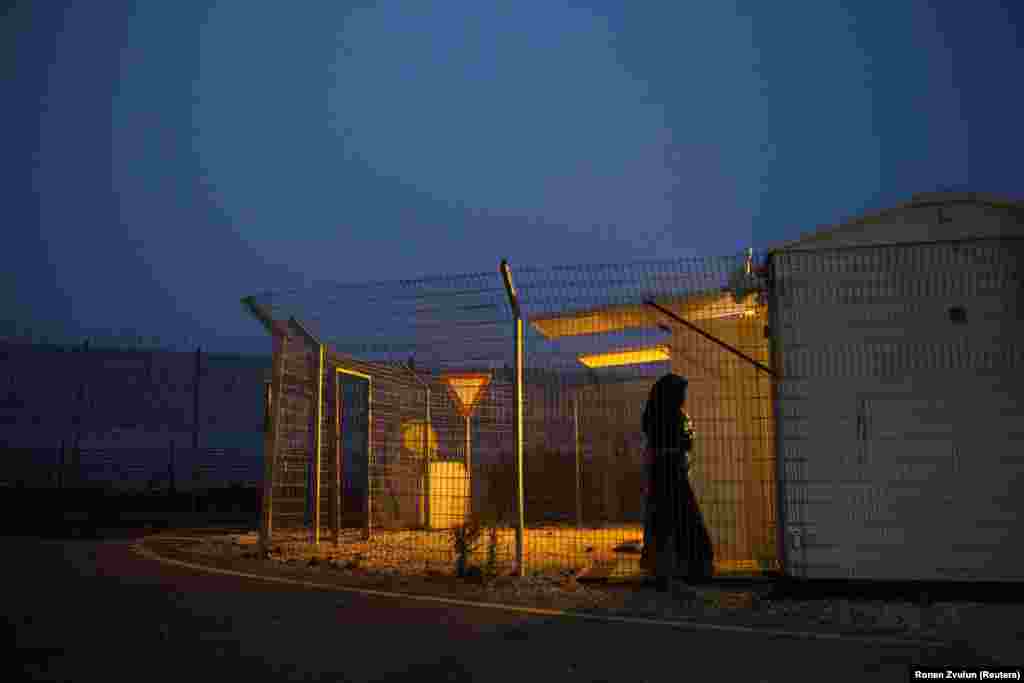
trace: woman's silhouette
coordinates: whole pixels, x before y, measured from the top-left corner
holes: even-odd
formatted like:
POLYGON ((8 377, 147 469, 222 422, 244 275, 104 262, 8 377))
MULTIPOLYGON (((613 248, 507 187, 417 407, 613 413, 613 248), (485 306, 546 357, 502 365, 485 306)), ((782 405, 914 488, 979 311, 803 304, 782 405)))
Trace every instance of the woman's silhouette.
POLYGON ((666 590, 671 579, 680 579, 690 583, 701 583, 710 579, 713 565, 713 550, 710 538, 687 475, 689 453, 693 446, 693 432, 684 409, 688 382, 683 377, 670 373, 660 378, 652 387, 643 415, 643 430, 647 438, 646 463, 647 476, 644 544, 642 560, 646 567, 653 569, 659 590, 666 590))

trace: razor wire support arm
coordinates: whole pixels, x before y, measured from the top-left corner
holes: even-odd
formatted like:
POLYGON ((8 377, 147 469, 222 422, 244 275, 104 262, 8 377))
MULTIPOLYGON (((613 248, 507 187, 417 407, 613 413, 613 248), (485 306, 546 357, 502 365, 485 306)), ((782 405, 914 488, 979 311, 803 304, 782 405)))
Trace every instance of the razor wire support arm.
POLYGON ((268 333, 272 335, 276 333, 280 334, 287 335, 287 331, 284 325, 278 321, 275 321, 270 313, 261 305, 256 302, 254 297, 251 296, 241 299, 242 305, 246 312, 259 322, 265 328, 268 333))
POLYGON ((736 355, 763 371, 774 377, 775 375, 772 369, 766 366, 719 339, 709 334, 692 323, 683 319, 667 309, 652 301, 648 300, 644 304, 652 307, 668 317, 692 330, 713 343, 724 348, 735 355, 736 355))
POLYGON ((514 286, 510 266, 504 258, 500 265, 500 270, 513 314, 515 327, 515 364, 514 387, 514 447, 516 463, 516 500, 517 504, 516 537, 516 574, 520 577, 525 576, 524 553, 524 503, 523 480, 523 325, 518 296, 514 286))

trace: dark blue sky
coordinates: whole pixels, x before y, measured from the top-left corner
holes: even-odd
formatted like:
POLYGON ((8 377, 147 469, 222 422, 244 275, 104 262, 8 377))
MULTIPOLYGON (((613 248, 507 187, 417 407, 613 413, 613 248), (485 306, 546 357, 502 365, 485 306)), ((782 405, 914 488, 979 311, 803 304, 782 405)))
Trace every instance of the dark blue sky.
POLYGON ((607 2, 565 5, 558 2, 260 3, 247 0, 58 2, 21 2, 3 20, 2 161, 5 212, 0 335, 27 330, 64 341, 100 330, 159 338, 163 344, 199 343, 211 350, 270 350, 263 332, 238 306, 241 295, 318 280, 376 280, 494 269, 501 258, 525 265, 721 255, 793 238, 803 232, 946 185, 1021 198, 1024 41, 1019 3, 977 2, 607 2))

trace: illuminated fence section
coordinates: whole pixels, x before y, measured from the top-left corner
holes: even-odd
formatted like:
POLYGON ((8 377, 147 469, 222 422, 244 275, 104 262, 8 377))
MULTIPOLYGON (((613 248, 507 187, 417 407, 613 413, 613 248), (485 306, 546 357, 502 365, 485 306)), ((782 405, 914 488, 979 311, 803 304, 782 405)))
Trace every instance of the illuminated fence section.
MULTIPOLYGON (((511 306, 498 269, 491 273, 361 285, 327 285, 248 298, 245 303, 273 335, 275 353, 263 525, 266 543, 318 543, 324 554, 362 567, 416 570, 514 572, 519 508, 515 440, 515 330, 511 306)), ((718 573, 748 573, 776 569, 771 387, 763 288, 756 275, 761 259, 743 255, 731 258, 581 267, 512 270, 524 322, 523 405, 523 563, 527 572, 560 572, 570 569, 627 577, 643 574, 639 562, 645 516, 642 414, 652 384, 665 373, 675 372, 689 379, 687 409, 698 432, 690 478, 713 539, 718 573)))
POLYGON ((274 337, 273 379, 271 392, 273 405, 271 453, 264 483, 264 526, 270 518, 274 528, 283 531, 301 529, 306 524, 312 461, 316 407, 316 383, 319 371, 317 364, 318 354, 314 343, 294 330, 289 334, 277 333, 274 337))
POLYGON ((777 570, 772 407, 765 298, 747 275, 760 261, 740 258, 527 271, 517 281, 525 308, 530 314, 526 367, 547 378, 544 392, 528 381, 527 422, 536 424, 527 435, 528 464, 536 460, 544 475, 534 478, 526 465, 527 515, 535 524, 550 523, 545 514, 573 499, 538 487, 566 490, 573 478, 547 476, 550 468, 578 462, 575 486, 580 504, 571 527, 551 537, 559 539, 554 551, 562 564, 622 576, 641 574, 638 552, 643 543, 644 487, 642 415, 651 386, 657 378, 671 371, 689 380, 686 406, 697 434, 689 476, 713 543, 717 573, 748 573, 777 570), (572 441, 559 436, 568 417, 575 435, 572 441))

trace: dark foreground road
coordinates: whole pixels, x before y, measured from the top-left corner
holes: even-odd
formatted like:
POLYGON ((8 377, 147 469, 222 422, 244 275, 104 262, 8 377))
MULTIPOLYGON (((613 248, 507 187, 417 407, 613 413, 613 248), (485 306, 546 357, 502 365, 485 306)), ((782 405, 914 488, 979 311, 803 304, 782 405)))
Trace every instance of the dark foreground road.
POLYGON ((340 681, 511 681, 522 683, 557 681, 905 681, 912 662, 966 661, 962 654, 920 652, 910 648, 877 647, 855 642, 806 642, 752 635, 686 631, 665 627, 536 618, 490 609, 453 607, 410 600, 324 592, 209 574, 164 565, 132 554, 130 539, 71 541, 2 537, 4 643, 15 648, 1 663, 0 680, 178 682, 182 683, 305 680, 340 681))

